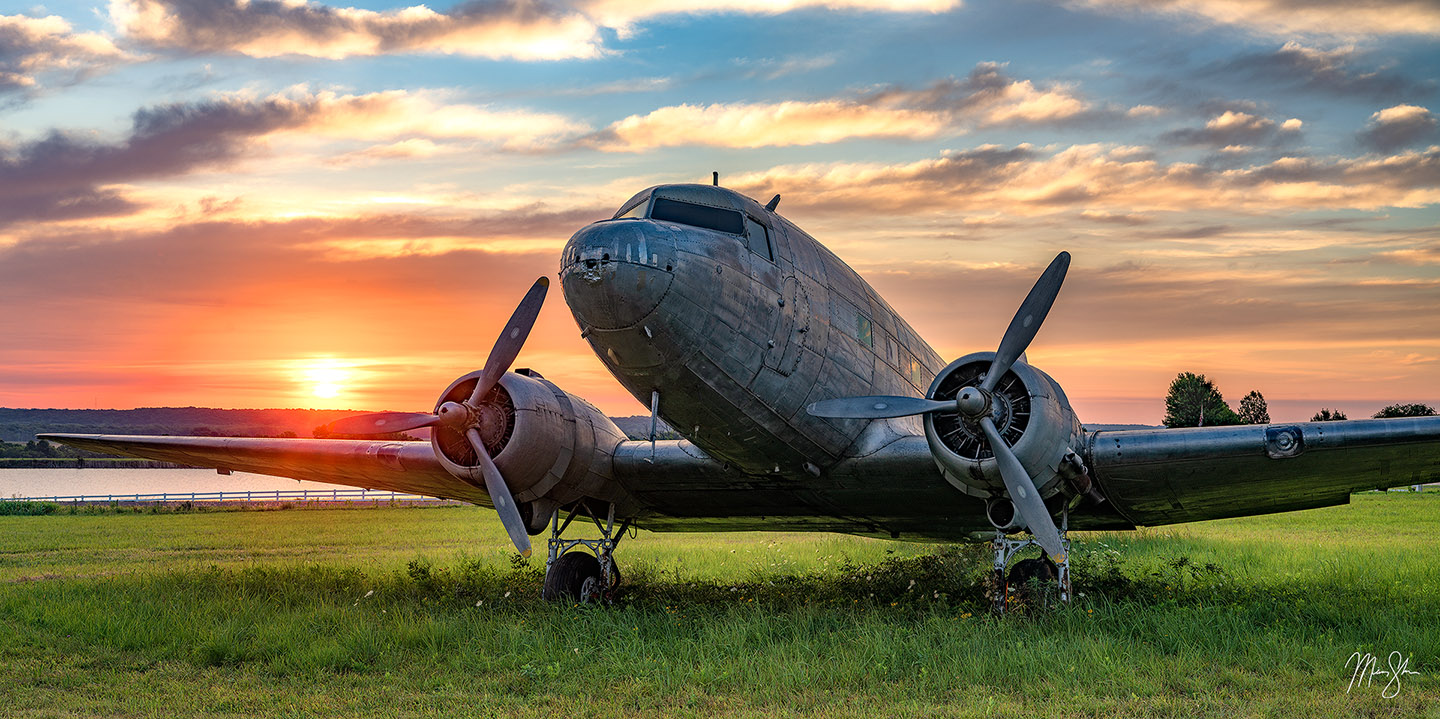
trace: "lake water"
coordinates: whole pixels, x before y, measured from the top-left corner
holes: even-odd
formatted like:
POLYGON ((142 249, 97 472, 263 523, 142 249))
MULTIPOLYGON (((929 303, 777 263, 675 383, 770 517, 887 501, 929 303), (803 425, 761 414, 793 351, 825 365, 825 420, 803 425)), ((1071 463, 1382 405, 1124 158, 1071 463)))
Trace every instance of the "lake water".
POLYGON ((283 490, 331 490, 342 486, 329 484, 238 472, 228 476, 218 474, 212 469, 123 469, 101 468, 66 469, 42 468, 0 468, 0 498, 90 495, 125 495, 158 493, 264 491, 283 490))

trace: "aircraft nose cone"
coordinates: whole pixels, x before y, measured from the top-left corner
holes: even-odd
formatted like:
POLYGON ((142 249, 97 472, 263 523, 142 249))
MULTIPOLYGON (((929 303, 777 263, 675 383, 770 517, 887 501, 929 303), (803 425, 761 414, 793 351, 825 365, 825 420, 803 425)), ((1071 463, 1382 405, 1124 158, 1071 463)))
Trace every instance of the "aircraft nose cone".
POLYGON ((673 275, 674 245, 666 232, 646 220, 615 220, 595 223, 579 230, 568 242, 562 254, 561 284, 566 302, 581 327, 609 330, 633 327, 654 311, 669 290, 673 275))

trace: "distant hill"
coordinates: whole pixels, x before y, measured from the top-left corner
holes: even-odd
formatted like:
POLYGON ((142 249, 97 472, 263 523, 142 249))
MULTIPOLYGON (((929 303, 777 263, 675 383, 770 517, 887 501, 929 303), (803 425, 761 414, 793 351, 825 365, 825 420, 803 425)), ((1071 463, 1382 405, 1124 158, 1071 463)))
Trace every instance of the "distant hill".
POLYGON ((37 433, 50 432, 109 434, 256 436, 268 437, 283 436, 288 432, 298 437, 312 437, 315 427, 357 412, 350 410, 267 409, 260 410, 244 409, 240 410, 182 407, 178 408, 146 408, 122 410, 14 409, 0 407, 0 440, 15 442, 30 441, 37 433))

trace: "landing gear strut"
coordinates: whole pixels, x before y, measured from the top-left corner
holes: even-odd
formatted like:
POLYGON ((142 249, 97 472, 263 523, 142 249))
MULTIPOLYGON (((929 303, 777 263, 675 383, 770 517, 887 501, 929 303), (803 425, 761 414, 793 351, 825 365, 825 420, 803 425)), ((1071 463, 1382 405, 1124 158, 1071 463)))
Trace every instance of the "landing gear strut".
POLYGON ((571 509, 566 519, 561 523, 558 508, 552 515, 544 585, 541 596, 548 601, 572 601, 587 603, 612 600, 620 581, 620 575, 613 558, 614 550, 630 525, 630 520, 625 520, 616 528, 614 503, 609 504, 606 519, 603 523, 584 501, 571 509), (563 539, 561 535, 581 512, 592 520, 602 535, 597 539, 563 539), (577 551, 581 546, 591 552, 577 551))
POLYGON ((1071 597, 1070 564, 1070 542, 1068 538, 1068 508, 1062 511, 1059 533, 1064 551, 1064 560, 1057 564, 1049 559, 1042 548, 1040 558, 1018 561, 1007 578, 1006 569, 1011 558, 1020 551, 1031 546, 1040 547, 1032 535, 1028 534, 1023 538, 1012 539, 998 528, 992 546, 994 551, 993 600, 992 610, 997 614, 1004 614, 1011 595, 1022 588, 1032 579, 1044 582, 1053 579, 1058 582, 1059 602, 1068 603, 1071 597))

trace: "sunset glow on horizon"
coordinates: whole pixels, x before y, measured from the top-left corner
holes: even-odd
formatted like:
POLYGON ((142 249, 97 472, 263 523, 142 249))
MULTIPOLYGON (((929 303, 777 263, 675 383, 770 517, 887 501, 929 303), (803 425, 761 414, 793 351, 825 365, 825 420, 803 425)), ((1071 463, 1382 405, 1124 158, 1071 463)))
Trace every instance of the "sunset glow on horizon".
MULTIPOLYGON (((0 12, 0 407, 81 408, 188 406, 428 411, 451 380, 481 367, 503 323, 536 276, 556 277, 559 250, 575 229, 608 216, 635 191, 660 182, 720 182, 761 201, 780 193, 780 211, 852 265, 946 358, 992 349, 1036 276, 1060 249, 1073 253, 1069 279, 1027 358, 1063 385, 1084 422, 1158 424, 1168 383, 1181 370, 1207 374, 1232 404, 1253 388, 1263 392, 1277 421, 1305 420, 1323 406, 1360 418, 1391 402, 1440 402, 1440 9, 1408 2, 1314 4, 1092 0, 1024 4, 960 0, 611 1, 448 3, 69 0, 0 12)), ((556 285, 518 361, 615 416, 647 412, 609 376, 581 338, 556 285)))

